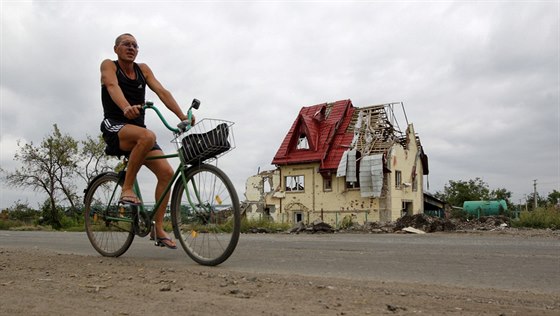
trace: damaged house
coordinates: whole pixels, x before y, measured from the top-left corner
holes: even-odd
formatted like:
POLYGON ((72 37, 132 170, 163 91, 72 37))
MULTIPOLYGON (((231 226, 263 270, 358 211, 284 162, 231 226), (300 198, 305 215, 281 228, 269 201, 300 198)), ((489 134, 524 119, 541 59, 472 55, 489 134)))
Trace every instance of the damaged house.
POLYGON ((302 108, 272 160, 277 169, 261 172, 247 180, 246 213, 248 217, 265 216, 277 221, 295 223, 302 221, 307 224, 318 219, 335 226, 345 217, 351 216, 354 222, 378 221, 382 222, 393 221, 406 214, 418 214, 424 211, 423 188, 423 176, 428 174, 427 158, 412 124, 406 123, 405 131, 401 130, 394 114, 395 107, 404 110, 401 102, 358 108, 353 106, 351 100, 343 100, 332 103, 320 104, 302 108))

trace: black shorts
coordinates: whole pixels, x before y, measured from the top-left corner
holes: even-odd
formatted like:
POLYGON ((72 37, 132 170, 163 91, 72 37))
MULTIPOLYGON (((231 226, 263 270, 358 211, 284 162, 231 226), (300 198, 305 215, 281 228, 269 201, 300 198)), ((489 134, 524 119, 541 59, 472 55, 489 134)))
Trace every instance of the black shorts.
MULTIPOLYGON (((130 151, 124 151, 120 149, 120 145, 118 135, 118 133, 122 127, 123 127, 128 123, 123 123, 116 120, 110 119, 104 119, 101 124, 100 128, 102 133, 103 138, 106 144, 105 153, 112 156, 123 156, 127 157, 130 155, 130 151)), ((161 148, 156 142, 151 150, 161 150, 161 148)))

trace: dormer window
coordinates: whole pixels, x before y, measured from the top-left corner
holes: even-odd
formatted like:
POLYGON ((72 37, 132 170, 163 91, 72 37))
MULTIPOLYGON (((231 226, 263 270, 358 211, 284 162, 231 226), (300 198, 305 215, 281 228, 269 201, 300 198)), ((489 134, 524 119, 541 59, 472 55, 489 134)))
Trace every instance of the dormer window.
POLYGON ((307 138, 305 134, 301 134, 298 140, 298 143, 296 149, 301 150, 308 150, 309 148, 309 143, 307 138))

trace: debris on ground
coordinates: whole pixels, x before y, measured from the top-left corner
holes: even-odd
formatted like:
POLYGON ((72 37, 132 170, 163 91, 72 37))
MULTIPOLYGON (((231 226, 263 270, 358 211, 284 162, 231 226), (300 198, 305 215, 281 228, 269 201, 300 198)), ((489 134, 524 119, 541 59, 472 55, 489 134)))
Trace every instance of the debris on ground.
MULTIPOLYGON (((295 234, 304 233, 368 233, 373 234, 396 233, 411 233, 416 234, 440 232, 481 232, 485 231, 498 232, 510 232, 524 230, 521 228, 511 228, 511 219, 504 215, 490 216, 484 216, 477 219, 448 219, 431 216, 424 214, 417 214, 413 215, 406 215, 393 222, 368 222, 361 224, 353 222, 343 227, 335 227, 319 219, 307 225, 303 222, 299 222, 286 232, 295 234)), ((550 234, 560 236, 560 230, 556 230, 550 234)))

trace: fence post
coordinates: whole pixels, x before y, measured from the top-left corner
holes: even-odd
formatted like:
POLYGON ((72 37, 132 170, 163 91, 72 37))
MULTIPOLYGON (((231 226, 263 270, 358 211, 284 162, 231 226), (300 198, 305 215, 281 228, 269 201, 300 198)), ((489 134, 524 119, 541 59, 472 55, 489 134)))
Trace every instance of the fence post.
POLYGON ((335 214, 335 228, 338 229, 338 211, 336 211, 335 214))

